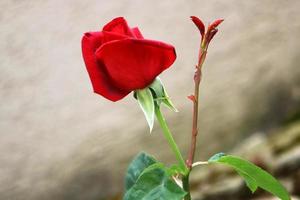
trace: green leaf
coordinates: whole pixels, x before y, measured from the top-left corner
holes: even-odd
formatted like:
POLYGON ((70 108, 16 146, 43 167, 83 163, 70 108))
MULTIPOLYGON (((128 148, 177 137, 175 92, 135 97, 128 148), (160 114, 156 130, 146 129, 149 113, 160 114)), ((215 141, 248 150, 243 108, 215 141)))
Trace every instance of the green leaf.
POLYGON ((217 161, 222 157, 227 155, 226 154, 222 152, 221 152, 219 153, 218 153, 212 156, 208 161, 208 162, 212 162, 217 161))
POLYGON ((162 82, 159 77, 156 77, 156 78, 153 82, 149 87, 154 94, 154 97, 156 102, 159 107, 161 103, 162 103, 170 109, 176 112, 178 112, 178 111, 173 104, 170 99, 166 91, 162 82))
POLYGON ((183 189, 178 186, 167 173, 166 169, 163 168, 161 164, 155 164, 150 166, 146 169, 144 171, 139 177, 137 181, 125 194, 123 200, 178 200, 182 200, 186 193, 183 189))
POLYGON ((245 181, 247 186, 251 191, 253 193, 255 192, 258 187, 257 182, 256 183, 255 179, 251 178, 250 176, 245 173, 241 171, 237 170, 237 171, 241 177, 243 177, 245 181))
POLYGON ((138 102, 145 116, 150 129, 150 133, 152 131, 154 123, 154 100, 151 92, 149 88, 147 88, 140 90, 136 90, 136 94, 138 102))
POLYGON ((130 189, 136 182, 138 178, 146 168, 158 162, 151 156, 143 152, 141 152, 136 156, 130 164, 127 171, 125 179, 125 187, 126 191, 130 189))
POLYGON ((269 192, 283 200, 291 200, 287 191, 274 177, 262 169, 250 162, 242 159, 241 158, 229 155, 225 155, 224 153, 220 153, 215 155, 209 159, 209 163, 216 163, 225 164, 230 166, 234 168, 245 180, 247 185, 253 193, 258 187, 260 187, 269 192))

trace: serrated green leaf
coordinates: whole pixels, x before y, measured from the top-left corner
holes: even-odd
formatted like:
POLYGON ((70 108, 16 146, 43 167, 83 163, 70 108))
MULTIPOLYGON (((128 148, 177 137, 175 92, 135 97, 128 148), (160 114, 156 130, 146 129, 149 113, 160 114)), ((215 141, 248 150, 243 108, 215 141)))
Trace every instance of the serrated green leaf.
POLYGON ((178 112, 174 105, 171 101, 166 91, 162 82, 159 77, 156 77, 156 78, 153 82, 149 87, 153 92, 154 94, 155 100, 158 106, 162 103, 170 109, 176 112, 178 112))
POLYGON ((229 155, 221 154, 217 154, 210 159, 209 158, 209 163, 216 163, 225 164, 230 166, 234 168, 245 180, 247 184, 247 185, 251 190, 253 192, 255 191, 257 187, 259 187, 269 192, 283 200, 291 200, 287 191, 274 177, 262 169, 250 162, 241 158, 229 155))
POLYGON ((125 178, 125 190, 128 191, 137 181, 137 180, 144 170, 150 166, 158 162, 151 156, 143 152, 141 152, 133 159, 128 168, 127 171, 125 178))
POLYGON ((138 102, 145 116, 151 132, 153 128, 154 122, 154 101, 152 94, 149 88, 147 88, 140 90, 136 90, 136 94, 138 102))
POLYGON ((153 164, 144 169, 144 170, 140 175, 141 177, 144 173, 148 173, 147 172, 157 168, 162 168, 160 169, 166 170, 167 168, 164 164, 160 162, 157 162, 153 164))
POLYGON ((156 168, 155 165, 149 167, 149 169, 145 169, 143 173, 139 177, 137 181, 125 194, 123 200, 178 200, 182 200, 186 193, 183 189, 178 186, 167 173, 166 170, 159 165, 158 164, 156 168))

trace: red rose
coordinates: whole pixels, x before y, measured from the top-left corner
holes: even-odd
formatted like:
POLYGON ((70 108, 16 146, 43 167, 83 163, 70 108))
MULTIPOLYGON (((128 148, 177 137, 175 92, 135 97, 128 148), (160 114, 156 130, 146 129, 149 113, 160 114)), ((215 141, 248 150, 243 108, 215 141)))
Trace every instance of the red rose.
POLYGON ((123 98, 132 91, 139 89, 142 89, 150 85, 159 74, 173 64, 176 58, 175 50, 173 46, 162 42, 152 40, 144 39, 138 28, 130 28, 124 18, 119 17, 106 24, 100 32, 89 32, 85 33, 82 39, 82 51, 84 60, 95 92, 112 101, 117 101, 123 98))

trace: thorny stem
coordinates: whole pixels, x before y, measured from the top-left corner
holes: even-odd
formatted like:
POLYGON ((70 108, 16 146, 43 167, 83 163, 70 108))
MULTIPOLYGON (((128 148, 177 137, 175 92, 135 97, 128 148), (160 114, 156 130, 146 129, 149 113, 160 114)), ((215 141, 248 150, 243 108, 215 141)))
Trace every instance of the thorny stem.
POLYGON ((189 185, 189 175, 193 165, 197 139, 198 129, 198 117, 199 97, 199 92, 200 84, 202 76, 202 66, 206 57, 208 44, 207 45, 205 41, 206 40, 202 41, 201 46, 199 52, 199 58, 198 63, 196 66, 196 70, 194 76, 194 82, 195 84, 193 97, 191 98, 193 102, 193 113, 192 132, 191 143, 189 151, 188 158, 186 162, 186 166, 188 167, 189 171, 187 175, 182 178, 183 186, 184 190, 188 192, 188 193, 184 198, 184 200, 191 200, 190 190, 189 185))
POLYGON ((199 97, 199 92, 200 84, 202 76, 202 66, 206 57, 207 50, 207 46, 209 45, 201 45, 201 47, 199 51, 199 58, 198 63, 196 66, 196 70, 194 76, 194 81, 195 85, 194 89, 193 108, 193 116, 192 131, 191 144, 189 152, 187 161, 186 162, 187 165, 190 170, 192 169, 192 165, 194 160, 194 156, 196 148, 196 141, 198 133, 198 117, 199 97))

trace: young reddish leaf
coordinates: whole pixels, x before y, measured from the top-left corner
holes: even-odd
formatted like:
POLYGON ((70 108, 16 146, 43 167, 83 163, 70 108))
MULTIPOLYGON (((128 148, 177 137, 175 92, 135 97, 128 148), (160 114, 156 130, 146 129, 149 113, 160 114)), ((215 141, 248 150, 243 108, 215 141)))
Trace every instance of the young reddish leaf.
POLYGON ((191 16, 191 18, 192 20, 199 30, 203 39, 205 32, 205 26, 203 22, 197 17, 195 16, 191 16))
POLYGON ((211 30, 217 28, 217 26, 223 22, 225 20, 223 19, 219 19, 215 20, 212 24, 209 25, 208 30, 211 30))
POLYGON ((218 31, 217 26, 218 28, 219 23, 220 24, 225 20, 223 19, 218 19, 213 22, 213 23, 209 25, 206 36, 208 44, 210 42, 218 31))

